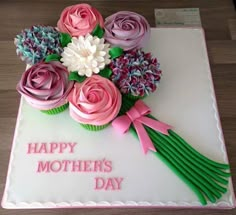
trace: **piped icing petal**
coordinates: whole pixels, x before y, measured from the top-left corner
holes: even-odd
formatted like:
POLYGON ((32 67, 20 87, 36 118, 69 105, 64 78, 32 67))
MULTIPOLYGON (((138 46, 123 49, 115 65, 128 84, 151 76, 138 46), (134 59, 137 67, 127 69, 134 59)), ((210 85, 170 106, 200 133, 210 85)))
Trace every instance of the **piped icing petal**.
POLYGON ((73 82, 68 80, 69 72, 60 62, 52 61, 48 63, 41 62, 34 65, 24 72, 21 79, 17 85, 17 89, 19 93, 23 96, 30 105, 38 109, 43 110, 48 110, 57 107, 61 106, 67 102, 67 97, 73 87, 73 82))
POLYGON ((77 4, 65 8, 62 12, 60 18, 57 23, 57 28, 58 26, 59 31, 70 34, 73 37, 83 36, 87 34, 92 32, 96 25, 98 24, 102 27, 104 26, 104 22, 102 17, 100 13, 96 9, 91 6, 87 4, 77 4))
POLYGON ((111 60, 108 58, 110 58, 109 51, 109 44, 105 44, 103 38, 101 39, 95 36, 93 37, 92 35, 88 34, 85 36, 81 36, 77 38, 73 36, 71 43, 69 43, 66 48, 65 46, 63 53, 60 55, 62 56, 61 60, 63 63, 63 65, 67 67, 70 72, 72 72, 77 71, 80 76, 84 76, 84 75, 88 77, 92 76, 93 73, 97 74, 100 70, 104 69, 105 65, 109 64, 111 60))
POLYGON ((140 49, 137 50, 127 51, 121 56, 112 60, 112 61, 109 65, 112 71, 112 74, 110 78, 120 90, 124 94, 143 97, 143 96, 148 95, 156 90, 161 78, 162 72, 160 68, 160 64, 156 58, 152 57, 151 53, 146 53, 140 49))
POLYGON ((133 12, 127 11, 120 11, 110 16, 105 19, 104 27, 105 31, 104 38, 105 38, 107 42, 112 44, 112 46, 118 46, 124 49, 125 51, 135 49, 142 48, 148 40, 150 36, 150 26, 146 19, 142 16, 139 14, 133 12))
POLYGON ((27 28, 23 30, 20 34, 16 35, 14 42, 16 46, 16 52, 19 57, 28 64, 32 65, 41 61, 48 55, 53 53, 56 54, 60 55, 61 54, 63 50, 61 46, 59 38, 60 38, 59 32, 53 27, 49 26, 46 26, 36 25, 29 28, 27 28))
POLYGON ((97 75, 93 75, 85 80, 84 82, 75 84, 73 89, 69 95, 68 98, 70 104, 69 107, 71 117, 78 122, 83 124, 100 125, 104 125, 110 122, 116 117, 119 112, 121 105, 121 95, 119 91, 112 82, 107 79, 97 75))

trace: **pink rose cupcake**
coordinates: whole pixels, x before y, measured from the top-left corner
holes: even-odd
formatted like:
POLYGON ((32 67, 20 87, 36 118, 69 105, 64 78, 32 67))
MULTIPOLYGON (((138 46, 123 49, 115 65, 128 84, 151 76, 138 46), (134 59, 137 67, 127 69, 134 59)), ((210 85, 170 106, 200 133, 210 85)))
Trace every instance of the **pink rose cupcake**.
POLYGON ((57 26, 60 32, 68 33, 69 34, 73 37, 84 36, 87 34, 92 32, 98 23, 102 28, 104 26, 104 22, 102 17, 100 13, 94 8, 87 4, 77 4, 65 8, 62 12, 59 20, 58 21, 57 26))
POLYGON ((108 126, 109 123, 116 117, 119 112, 121 105, 121 95, 119 91, 111 81, 98 75, 93 75, 85 80, 84 82, 75 84, 73 89, 68 97, 69 102, 69 106, 70 116, 84 127, 89 130, 95 131, 100 130, 108 126))
POLYGON ((25 99, 31 106, 44 112, 50 114, 56 114, 61 112, 65 110, 69 105, 67 99, 67 97, 73 87, 74 82, 68 80, 69 73, 66 68, 60 62, 52 61, 48 63, 42 62, 34 65, 24 72, 19 83, 17 85, 17 90, 25 99))

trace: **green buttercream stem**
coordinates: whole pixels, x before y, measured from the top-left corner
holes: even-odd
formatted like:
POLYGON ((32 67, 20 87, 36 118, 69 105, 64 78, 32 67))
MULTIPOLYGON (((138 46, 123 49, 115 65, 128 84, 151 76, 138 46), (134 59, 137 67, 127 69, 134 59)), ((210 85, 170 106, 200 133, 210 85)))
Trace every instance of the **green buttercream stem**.
MULTIPOLYGON (((178 174, 177 175, 181 177, 181 179, 188 183, 185 183, 197 194, 198 198, 200 194, 201 197, 198 199, 200 200, 203 205, 202 200, 199 199, 202 198, 205 199, 201 193, 202 192, 213 202, 215 201, 215 199, 206 189, 204 193, 201 189, 198 183, 197 184, 195 179, 190 176, 179 164, 178 166, 176 161, 170 156, 168 151, 164 151, 166 150, 158 144, 156 143, 158 142, 154 141, 153 140, 155 148, 157 148, 158 152, 155 154, 162 154, 163 158, 165 158, 165 164, 169 166, 170 167, 173 172, 174 170, 175 174, 177 170, 178 174)), ((130 131, 131 129, 132 133, 137 135, 134 128, 131 125, 130 131)), ((153 138, 152 135, 153 134, 149 134, 151 139, 153 138)))
POLYGON ((221 176, 226 177, 228 177, 228 173, 223 172, 221 169, 217 169, 217 167, 210 165, 207 163, 203 161, 196 156, 195 157, 193 153, 186 148, 185 148, 183 144, 181 143, 171 135, 170 135, 167 137, 173 141, 173 147, 189 160, 191 162, 194 164, 197 164, 200 169, 211 177, 212 177, 217 181, 225 185, 228 184, 228 180, 226 180, 220 177, 221 176), (219 176, 217 175, 221 175, 219 176))
POLYGON ((193 166, 188 164, 185 160, 183 160, 179 154, 177 154, 172 150, 167 141, 161 138, 157 138, 155 134, 155 132, 149 131, 152 129, 149 129, 148 132, 150 135, 155 145, 158 141, 158 148, 159 150, 163 150, 164 153, 165 151, 165 155, 169 157, 176 166, 183 172, 184 172, 189 179, 190 180, 197 186, 198 186, 201 191, 208 197, 211 202, 215 202, 216 200, 214 196, 219 197, 222 195, 214 189, 210 184, 199 175, 196 174, 192 168, 193 168, 193 166))
POLYGON ((101 39, 103 36, 105 32, 101 27, 99 24, 97 24, 94 29, 92 33, 90 33, 94 36, 96 36, 101 39))
MULTIPOLYGON (((197 190, 198 195, 200 193, 199 190, 198 184, 195 183, 195 185, 191 182, 192 180, 189 176, 183 169, 179 168, 179 165, 175 165, 177 164, 173 162, 173 161, 168 154, 168 152, 166 153, 162 148, 160 149, 155 143, 155 147, 156 147, 158 151, 159 149, 158 153, 164 153, 164 155, 162 156, 164 156, 166 160, 168 160, 172 167, 174 166, 174 170, 175 169, 181 174, 181 178, 185 178, 184 180, 185 182, 188 181, 188 185, 190 184, 193 186, 190 186, 191 189, 196 192, 197 189, 198 191, 197 190), (194 185, 194 189, 193 187, 194 185)), ((127 110, 128 106, 130 106, 130 103, 128 102, 126 103, 122 103, 124 104, 122 108, 127 110)), ((208 198, 210 197, 211 201, 214 201, 215 198, 210 194, 209 193, 208 198)), ((135 131, 131 133, 136 133, 135 131)), ((151 136, 150 134, 150 138, 152 138, 151 136)), ((201 195, 203 196, 202 193, 201 195)), ((168 166, 170 166, 169 164, 168 166)))
POLYGON ((112 47, 109 52, 109 56, 110 55, 112 59, 119 57, 123 54, 123 49, 119 47, 112 47))
MULTIPOLYGON (((197 162, 193 162, 188 159, 181 153, 174 147, 173 146, 170 140, 165 140, 168 141, 170 143, 169 147, 171 147, 167 150, 173 151, 171 152, 179 155, 179 159, 187 166, 188 166, 194 176, 195 177, 199 177, 206 186, 207 184, 210 190, 211 187, 212 193, 214 193, 219 199, 219 194, 215 193, 214 192, 215 189, 222 193, 226 192, 226 189, 218 184, 214 180, 214 178, 210 177, 209 176, 206 172, 202 171, 200 167, 202 165, 198 165, 198 163, 197 162)), ((209 170, 208 173, 210 172, 209 170)))
POLYGON ((198 160, 196 156, 192 155, 186 148, 183 148, 181 143, 180 143, 170 135, 168 136, 166 136, 160 133, 158 133, 156 134, 167 140, 172 146, 175 150, 176 151, 178 151, 181 155, 182 156, 191 163, 198 168, 201 169, 202 173, 204 173, 208 175, 208 177, 210 176, 217 180, 218 179, 224 183, 222 184, 227 184, 227 180, 221 179, 217 174, 226 174, 223 176, 227 177, 226 173, 222 172, 221 169, 217 169, 217 168, 212 166, 207 163, 205 163, 203 164, 202 160, 198 160), (216 173, 216 174, 211 173, 213 172, 216 173))
POLYGON ((219 185, 211 178, 204 174, 204 172, 199 169, 197 165, 196 166, 191 162, 183 156, 183 154, 178 151, 173 147, 172 143, 169 139, 165 139, 163 135, 157 133, 153 130, 149 128, 146 128, 149 134, 153 136, 153 141, 157 141, 161 142, 161 147, 162 147, 173 156, 175 156, 175 160, 183 167, 191 176, 197 180, 199 184, 203 186, 216 197, 220 199, 221 195, 219 192, 225 192, 225 188, 219 185))
MULTIPOLYGON (((205 162, 206 162, 212 165, 213 166, 223 169, 229 169, 229 165, 228 164, 224 164, 213 161, 204 156, 197 151, 192 147, 182 138, 173 131, 171 130, 168 132, 175 137, 187 148, 195 155, 201 159, 205 162)), ((228 178, 230 175, 229 173, 228 178)))
MULTIPOLYGON (((209 159, 203 155, 201 154, 188 144, 186 141, 173 131, 171 130, 169 130, 169 134, 175 137, 178 141, 182 143, 183 147, 184 146, 190 151, 197 157, 210 165, 214 166, 221 169, 229 169, 229 165, 228 164, 224 164, 213 161, 209 159)), ((148 117, 149 117, 153 119, 157 120, 156 118, 149 114, 148 117)), ((230 173, 226 173, 227 176, 230 177, 230 173)))
MULTIPOLYGON (((175 173, 181 180, 185 182, 186 186, 187 184, 191 190, 195 193, 202 205, 206 205, 207 203, 207 202, 204 196, 199 190, 199 188, 192 183, 175 165, 163 155, 162 154, 159 150, 158 152, 153 152, 156 157, 157 157, 175 173)), ((138 137, 134 128, 132 127, 130 127, 130 131, 138 140, 138 137)))
POLYGON ((157 152, 153 154, 157 157, 175 173, 189 188, 195 193, 199 200, 202 205, 207 205, 207 202, 204 196, 194 184, 183 175, 180 171, 161 154, 157 152))
POLYGON ((120 110, 119 115, 123 115, 134 105, 136 101, 134 100, 130 100, 129 97, 128 99, 126 95, 122 95, 122 105, 120 110))
MULTIPOLYGON (((218 163, 211 160, 202 155, 194 149, 180 137, 177 134, 170 130, 169 132, 170 136, 166 136, 149 128, 146 128, 150 137, 153 141, 155 146, 159 151, 155 154, 160 154, 165 159, 165 163, 176 173, 183 179, 198 196, 199 200, 202 202, 200 199, 199 194, 205 199, 201 192, 203 192, 211 202, 215 202, 217 197, 217 199, 221 197, 221 193, 225 193, 227 191, 225 187, 220 186, 217 182, 224 184, 227 184, 227 180, 222 177, 229 177, 230 174, 221 170, 222 169, 229 169, 229 165, 225 164, 218 163)), ((136 103, 132 101, 125 96, 123 96, 122 101, 122 106, 119 115, 123 115, 136 103)), ((149 115, 147 116, 155 119, 153 116, 149 115)), ((135 129, 132 133, 136 134, 135 129)), ((129 129, 132 131, 133 128, 129 129)))

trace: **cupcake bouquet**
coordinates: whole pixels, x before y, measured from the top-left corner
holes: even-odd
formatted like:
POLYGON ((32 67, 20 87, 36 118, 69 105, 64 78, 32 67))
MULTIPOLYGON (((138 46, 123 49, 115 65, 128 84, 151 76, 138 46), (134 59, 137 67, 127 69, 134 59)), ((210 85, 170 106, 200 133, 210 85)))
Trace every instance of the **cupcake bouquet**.
POLYGON ((17 55, 28 64, 28 68, 22 75, 21 79, 17 85, 17 90, 31 106, 49 115, 58 114, 69 107, 69 116, 90 131, 98 131, 105 128, 110 124, 119 132, 123 133, 130 131, 139 139, 142 149, 145 154, 150 150, 159 158, 177 175, 186 183, 198 197, 200 202, 205 206, 208 201, 215 202, 227 191, 226 187, 229 175, 229 165, 218 163, 207 158, 195 150, 181 137, 171 130, 171 126, 159 121, 151 114, 151 109, 141 100, 157 89, 162 73, 159 62, 151 53, 147 53, 142 50, 150 36, 150 27, 146 19, 137 13, 126 11, 120 11, 104 19, 98 10, 87 4, 77 4, 64 9, 61 14, 56 27, 36 25, 24 30, 16 36, 15 41, 17 55))

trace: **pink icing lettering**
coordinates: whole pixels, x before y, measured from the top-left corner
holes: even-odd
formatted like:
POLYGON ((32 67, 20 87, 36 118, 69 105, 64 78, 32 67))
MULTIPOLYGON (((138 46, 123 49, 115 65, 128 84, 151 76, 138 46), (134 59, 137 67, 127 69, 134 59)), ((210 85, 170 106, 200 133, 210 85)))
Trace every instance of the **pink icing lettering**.
POLYGON ((112 189, 110 190, 115 190, 115 187, 113 183, 114 183, 112 178, 108 178, 107 181, 106 186, 104 188, 105 190, 112 189))
POLYGON ((98 190, 100 190, 104 188, 105 183, 105 179, 101 177, 96 177, 95 180, 95 188, 93 189, 98 190))
POLYGON ((38 151, 38 153, 47 153, 47 147, 46 143, 41 143, 40 147, 38 151))
POLYGON ((115 181, 117 186, 117 190, 121 190, 121 184, 123 180, 123 178, 114 178, 115 181))
POLYGON ((121 190, 121 184, 123 180, 123 178, 108 178, 96 177, 95 180, 95 185, 94 189, 97 190, 107 190, 105 191, 112 190, 121 190))
POLYGON ((105 159, 104 166, 105 164, 104 172, 111 172, 112 170, 112 161, 106 160, 105 159))
POLYGON ((27 154, 34 154, 39 153, 43 154, 50 153, 63 153, 67 152, 70 153, 74 153, 74 149, 77 143, 76 142, 72 143, 61 142, 59 143, 55 142, 45 143, 47 142, 44 142, 40 143, 28 143, 27 154))
POLYGON ((50 162, 49 161, 43 162, 45 161, 38 161, 38 167, 37 172, 49 172, 49 166, 50 162))
POLYGON ((92 161, 90 160, 85 160, 84 163, 84 171, 87 172, 91 172, 92 171, 91 166, 92 161))
POLYGON ((70 153, 74 153, 74 148, 77 143, 75 142, 73 143, 68 143, 68 144, 70 148, 69 154, 70 153))
POLYGON ((95 160, 94 163, 94 170, 95 172, 102 171, 102 161, 98 160, 95 160))
POLYGON ((79 160, 74 160, 76 161, 72 161, 72 172, 80 172, 81 170, 81 161, 79 160))
POLYGON ((68 171, 68 165, 72 162, 69 160, 63 160, 62 163, 64 166, 63 171, 66 172, 68 171))
POLYGON ((50 143, 50 153, 54 153, 55 151, 58 147, 58 143, 54 142, 50 143))
POLYGON ((51 171, 54 172, 59 172, 61 169, 62 165, 61 161, 57 160, 55 160, 51 162, 50 167, 51 171))
POLYGON ((28 149, 27 153, 29 154, 33 153, 37 153, 37 144, 39 143, 28 143, 28 149))
POLYGON ((59 144, 59 153, 64 153, 64 151, 67 147, 67 144, 63 142, 59 144))

